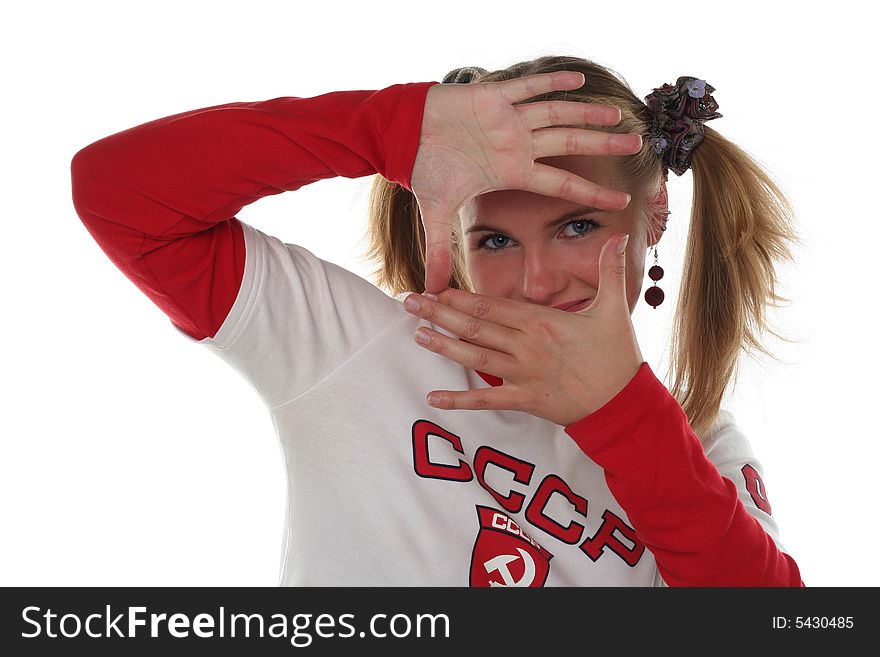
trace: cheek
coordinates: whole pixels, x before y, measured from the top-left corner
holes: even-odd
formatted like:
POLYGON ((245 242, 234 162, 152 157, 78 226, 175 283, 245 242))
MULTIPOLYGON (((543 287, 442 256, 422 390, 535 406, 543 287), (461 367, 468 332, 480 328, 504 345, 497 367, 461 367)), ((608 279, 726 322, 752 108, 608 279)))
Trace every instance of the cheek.
POLYGON ((600 260, 601 244, 590 244, 576 250, 564 251, 559 254, 559 265, 572 277, 597 286, 599 277, 599 264, 600 260))
POLYGON ((510 258, 486 256, 477 254, 470 255, 465 254, 465 262, 472 285, 475 293, 491 296, 508 297, 517 284, 518 266, 513 265, 510 258))
POLYGON ((602 244, 597 240, 584 241, 579 244, 564 244, 551 255, 554 269, 561 274, 561 278, 568 281, 583 284, 595 289, 599 282, 599 266, 602 244))

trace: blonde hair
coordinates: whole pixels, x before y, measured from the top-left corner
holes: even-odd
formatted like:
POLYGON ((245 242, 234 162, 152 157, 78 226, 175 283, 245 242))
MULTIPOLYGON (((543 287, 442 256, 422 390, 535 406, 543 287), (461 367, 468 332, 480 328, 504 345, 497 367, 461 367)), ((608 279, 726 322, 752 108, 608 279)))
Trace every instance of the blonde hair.
MULTIPOLYGON (((760 342, 764 330, 786 340, 767 326, 766 306, 789 300, 776 295, 777 263, 792 258, 789 243, 800 243, 794 231, 794 208, 768 174, 747 153, 705 124, 705 138, 692 154, 693 202, 678 301, 674 314, 670 364, 673 395, 681 405, 695 433, 702 438, 718 416, 723 395, 736 371, 741 349, 773 356, 760 342)), ((639 153, 618 159, 621 171, 636 193, 650 199, 659 193, 667 168, 654 153, 649 135, 653 114, 619 74, 590 60, 567 56, 545 56, 496 71, 479 73, 471 82, 492 82, 561 70, 582 72, 587 82, 580 89, 547 93, 524 101, 564 100, 615 105, 621 108, 622 119, 616 126, 575 126, 617 133, 640 133, 645 144, 639 153)), ((375 274, 377 284, 393 294, 423 289, 425 237, 417 202, 411 192, 376 175, 369 199, 368 257, 380 264, 375 274)), ((463 260, 458 226, 453 235, 453 276, 449 286, 472 291, 463 260)))

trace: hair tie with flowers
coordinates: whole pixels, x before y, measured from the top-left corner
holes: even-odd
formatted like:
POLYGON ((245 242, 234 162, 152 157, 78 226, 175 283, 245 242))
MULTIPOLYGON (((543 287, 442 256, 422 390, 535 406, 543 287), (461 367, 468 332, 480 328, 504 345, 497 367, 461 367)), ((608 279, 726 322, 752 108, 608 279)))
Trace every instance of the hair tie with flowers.
POLYGON ((644 98, 648 106, 653 113, 653 122, 649 138, 656 154, 661 157, 666 166, 676 174, 680 176, 690 167, 693 151, 704 139, 703 122, 723 116, 717 110, 719 106, 711 94, 716 89, 703 80, 688 76, 678 77, 676 86, 665 84, 644 98))

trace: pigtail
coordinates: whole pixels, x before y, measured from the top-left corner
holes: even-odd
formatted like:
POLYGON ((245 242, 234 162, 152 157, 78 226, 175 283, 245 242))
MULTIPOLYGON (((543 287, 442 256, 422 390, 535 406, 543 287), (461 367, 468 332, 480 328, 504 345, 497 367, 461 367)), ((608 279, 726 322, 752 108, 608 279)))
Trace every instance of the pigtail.
POLYGON ((673 318, 671 368, 673 372, 671 392, 680 403, 696 433, 702 435, 716 420, 725 390, 732 377, 735 385, 740 349, 752 354, 757 351, 773 358, 760 340, 765 330, 784 341, 788 341, 768 326, 766 308, 789 300, 777 295, 777 264, 792 260, 791 244, 799 243, 794 227, 794 210, 784 194, 765 171, 744 151, 709 127, 705 127, 705 139, 693 153, 692 166, 694 194, 678 303, 673 318))

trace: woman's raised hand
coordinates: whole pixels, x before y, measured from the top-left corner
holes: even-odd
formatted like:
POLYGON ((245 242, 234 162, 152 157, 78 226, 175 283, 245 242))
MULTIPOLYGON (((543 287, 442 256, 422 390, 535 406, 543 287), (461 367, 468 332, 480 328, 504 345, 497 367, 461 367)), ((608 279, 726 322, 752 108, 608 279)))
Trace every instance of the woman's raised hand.
POLYGON ((434 85, 427 91, 419 146, 411 176, 411 186, 418 203, 426 235, 426 292, 438 293, 448 286, 452 268, 451 233, 458 210, 470 199, 493 190, 519 189, 611 211, 623 209, 630 202, 627 194, 597 185, 568 171, 535 162, 540 158, 564 155, 628 155, 640 151, 642 140, 638 134, 620 135, 601 131, 551 126, 585 124, 612 126, 620 122, 620 110, 614 106, 568 101, 551 101, 514 104, 548 92, 575 89, 584 85, 584 74, 569 71, 538 74, 500 82, 434 85))
POLYGON ((404 301, 404 309, 418 317, 461 338, 451 337, 433 328, 420 325, 414 339, 424 348, 466 367, 499 377, 503 380, 503 385, 469 390, 434 390, 428 394, 428 403, 440 409, 511 410, 525 412, 566 427, 601 408, 622 391, 640 370, 643 360, 631 319, 626 290, 626 235, 616 234, 606 240, 600 253, 598 291, 591 305, 575 313, 528 302, 481 295, 450 288, 431 298, 426 295, 410 294, 404 301))

